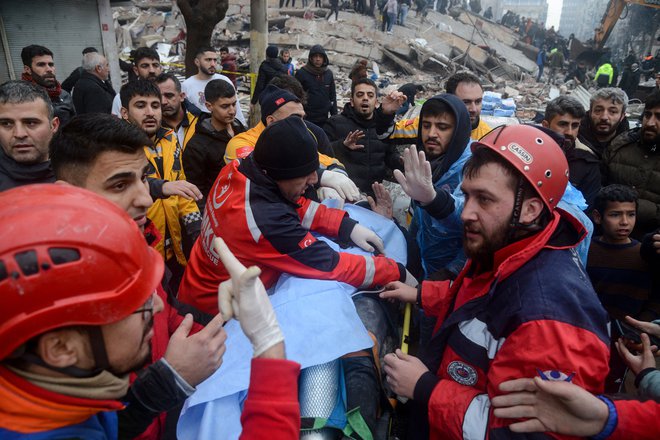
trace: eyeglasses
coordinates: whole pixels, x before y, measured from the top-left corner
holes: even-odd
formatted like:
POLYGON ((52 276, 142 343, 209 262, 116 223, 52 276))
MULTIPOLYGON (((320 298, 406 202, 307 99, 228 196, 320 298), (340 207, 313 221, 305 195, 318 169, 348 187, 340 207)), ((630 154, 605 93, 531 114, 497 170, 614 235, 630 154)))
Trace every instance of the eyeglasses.
POLYGON ((141 314, 144 322, 150 320, 153 315, 154 305, 154 297, 155 291, 144 304, 140 309, 135 310, 132 314, 141 314))

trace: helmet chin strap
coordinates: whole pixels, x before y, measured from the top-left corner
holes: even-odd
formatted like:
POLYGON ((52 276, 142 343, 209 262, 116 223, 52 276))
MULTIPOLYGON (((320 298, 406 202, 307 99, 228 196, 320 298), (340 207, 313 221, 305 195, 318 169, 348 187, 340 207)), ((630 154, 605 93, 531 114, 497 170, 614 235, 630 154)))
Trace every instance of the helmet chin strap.
POLYGON ((91 326, 86 328, 90 339, 90 343, 95 363, 95 368, 90 370, 81 368, 75 366, 63 367, 56 367, 47 363, 40 357, 33 353, 27 351, 21 354, 18 358, 26 362, 40 366, 56 372, 64 374, 68 376, 79 378, 86 378, 95 376, 99 374, 104 370, 111 371, 107 355, 106 347, 103 337, 102 328, 99 326, 91 326))
POLYGON ((524 177, 519 175, 515 193, 514 205, 511 219, 509 225, 509 231, 507 239, 507 244, 511 244, 521 238, 519 232, 524 232, 523 236, 536 232, 543 228, 538 223, 540 222, 535 221, 529 224, 524 224, 520 222, 520 218, 524 199, 524 177))

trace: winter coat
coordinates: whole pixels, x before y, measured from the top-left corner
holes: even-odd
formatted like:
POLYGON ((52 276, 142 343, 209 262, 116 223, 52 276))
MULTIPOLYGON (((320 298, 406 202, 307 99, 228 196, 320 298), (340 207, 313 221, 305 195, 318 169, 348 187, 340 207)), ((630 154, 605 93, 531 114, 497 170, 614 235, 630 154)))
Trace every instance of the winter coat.
POLYGON ((434 334, 422 359, 429 370, 420 377, 414 389, 414 405, 420 421, 412 438, 449 439, 476 438, 511 438, 511 433, 506 426, 511 422, 493 417, 490 399, 503 393, 498 388, 501 382, 515 378, 543 375, 557 381, 571 376, 573 382, 593 393, 602 392, 604 380, 608 372, 609 350, 608 317, 573 249, 584 236, 584 231, 579 222, 561 210, 556 210, 544 230, 496 251, 492 271, 479 271, 474 261, 469 260, 455 281, 422 282, 420 290, 420 302, 425 312, 438 318, 434 334), (423 429, 426 420, 431 425, 428 432, 423 429))
POLYGON ((88 72, 84 71, 75 85, 73 93, 73 101, 75 108, 77 114, 94 113, 111 113, 113 99, 116 93, 110 84, 100 79, 96 76, 88 72))
POLYGON ((54 109, 54 115, 59 118, 61 127, 65 125, 76 115, 76 112, 71 94, 65 91, 66 90, 62 90, 58 98, 50 98, 54 109))
POLYGON ((55 177, 51 167, 50 161, 27 165, 17 162, 5 153, 4 149, 0 148, 0 191, 6 190, 23 185, 43 183, 51 183, 55 182, 55 177))
POLYGON ((604 184, 611 184, 616 183, 630 186, 637 190, 639 195, 637 217, 633 235, 640 238, 645 233, 660 227, 660 150, 657 143, 644 143, 641 137, 641 128, 635 128, 614 138, 603 155, 601 166, 602 179, 604 184))
POLYGON ((257 81, 251 101, 252 104, 256 104, 259 100, 259 97, 261 93, 272 79, 276 77, 288 74, 287 68, 282 63, 277 57, 274 58, 268 58, 262 62, 259 68, 257 79, 257 81))
POLYGON ((328 113, 330 116, 338 114, 335 83, 332 71, 327 67, 329 62, 327 55, 321 45, 315 45, 310 49, 308 63, 296 72, 295 77, 301 84, 307 95, 307 101, 304 106, 306 114, 306 119, 322 127, 328 119, 328 113), (324 59, 322 67, 322 73, 315 73, 316 69, 312 68, 311 57, 316 54, 321 54, 324 59))
MULTIPOLYGON (((154 224, 164 239, 154 247, 163 255, 166 261, 174 256, 182 267, 186 265, 186 258, 183 251, 182 242, 183 227, 192 241, 198 237, 201 224, 201 214, 195 202, 182 196, 175 195, 170 197, 155 199, 153 205, 148 209, 147 216, 154 224)), ((145 152, 150 165, 148 173, 150 177, 167 181, 186 180, 181 161, 181 149, 173 131, 162 128, 157 133, 154 147, 145 146, 145 152)))
POLYGON ((362 192, 373 195, 372 182, 380 182, 387 178, 393 169, 402 169, 402 164, 400 156, 394 144, 383 141, 376 135, 375 119, 365 119, 355 112, 351 104, 347 102, 341 114, 333 116, 329 119, 324 128, 331 142, 331 146, 337 157, 344 165, 349 176, 362 192), (346 147, 343 142, 348 133, 356 130, 362 130, 366 135, 357 142, 365 147, 354 151, 346 147))
POLYGON ((588 206, 592 207, 596 196, 601 187, 600 161, 592 149, 576 138, 575 147, 565 152, 569 168, 569 180, 583 195, 588 206))
MULTIPOLYGON (((197 124, 196 131, 183 152, 182 161, 187 181, 196 185, 203 194, 203 198, 197 202, 200 212, 204 212, 206 199, 220 171, 225 164, 223 159, 227 144, 232 137, 226 130, 216 131, 211 124, 211 115, 203 114, 197 124)), ((244 132, 245 128, 238 120, 234 120, 233 127, 234 135, 244 132)))
POLYGON ((623 73, 619 82, 618 87, 622 89, 630 99, 634 98, 636 92, 641 78, 641 72, 639 68, 634 70, 626 68, 623 73))
POLYGON ((200 238, 194 245, 179 291, 180 300, 208 313, 218 313, 217 288, 219 283, 228 279, 229 275, 212 247, 214 236, 223 238, 238 260, 247 266, 258 265, 261 270, 261 279, 267 289, 273 286, 282 274, 286 273, 305 278, 338 280, 355 286, 372 287, 400 279, 405 270, 393 260, 382 256, 367 256, 335 251, 324 242, 314 237, 311 232, 317 232, 346 242, 356 222, 347 216, 346 211, 326 207, 302 196, 294 203, 283 197, 275 181, 263 173, 251 155, 242 161, 234 161, 223 168, 209 195, 200 238))

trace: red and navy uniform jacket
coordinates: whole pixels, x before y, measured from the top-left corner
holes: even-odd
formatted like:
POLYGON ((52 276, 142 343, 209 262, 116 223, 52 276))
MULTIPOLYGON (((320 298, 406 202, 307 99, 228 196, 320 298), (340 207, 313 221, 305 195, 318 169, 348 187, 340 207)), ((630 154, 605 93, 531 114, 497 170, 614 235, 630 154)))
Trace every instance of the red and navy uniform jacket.
POLYGON ((298 396, 298 377, 300 370, 300 365, 292 361, 280 359, 253 358, 251 364, 251 369, 248 393, 241 416, 242 432, 239 440, 251 440, 268 439, 281 440, 298 439, 300 435, 300 414, 298 396))
POLYGON ((330 246, 314 237, 312 231, 347 242, 356 221, 349 218, 345 211, 329 208, 303 197, 295 203, 286 200, 281 194, 274 180, 264 174, 249 155, 245 160, 233 162, 223 168, 209 194, 202 224, 202 233, 193 248, 179 291, 179 299, 208 313, 217 313, 217 285, 229 277, 212 246, 214 237, 221 237, 239 260, 246 266, 257 265, 262 269, 261 279, 267 289, 275 284, 280 275, 285 272, 304 278, 331 279, 348 283, 357 287, 370 287, 401 279, 403 267, 391 259, 380 256, 364 256, 334 251, 330 246))
POLYGON ((660 404, 654 401, 650 401, 642 402, 634 400, 615 400, 613 402, 616 408, 618 421, 616 428, 608 440, 656 440, 660 432, 660 404))
POLYGON ((414 390, 415 403, 426 417, 418 417, 429 424, 429 433, 420 428, 419 438, 444 439, 470 438, 475 439, 546 438, 545 434, 529 435, 513 434, 507 427, 511 422, 493 417, 489 399, 499 394, 499 384, 508 380, 542 374, 555 380, 572 377, 571 381, 594 393, 602 392, 608 371, 609 351, 608 317, 597 297, 573 247, 584 237, 584 230, 577 220, 559 209, 545 229, 495 252, 492 271, 481 271, 471 259, 454 282, 423 282, 420 291, 421 304, 425 311, 440 318, 423 360, 430 370, 421 377, 414 390))

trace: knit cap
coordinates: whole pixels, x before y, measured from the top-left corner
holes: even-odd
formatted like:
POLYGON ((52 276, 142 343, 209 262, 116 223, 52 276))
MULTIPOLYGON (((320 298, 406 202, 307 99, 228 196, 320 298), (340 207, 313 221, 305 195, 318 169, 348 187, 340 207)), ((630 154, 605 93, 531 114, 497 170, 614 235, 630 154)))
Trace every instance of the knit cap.
POLYGON ((265 171, 267 175, 276 180, 291 179, 306 176, 319 168, 318 147, 317 141, 313 134, 309 131, 303 119, 298 116, 292 115, 282 120, 274 122, 263 131, 257 141, 253 153, 253 157, 257 164, 265 171))
POLYGON ((269 58, 274 58, 278 56, 279 50, 277 46, 271 45, 267 47, 266 52, 266 56, 269 58))

